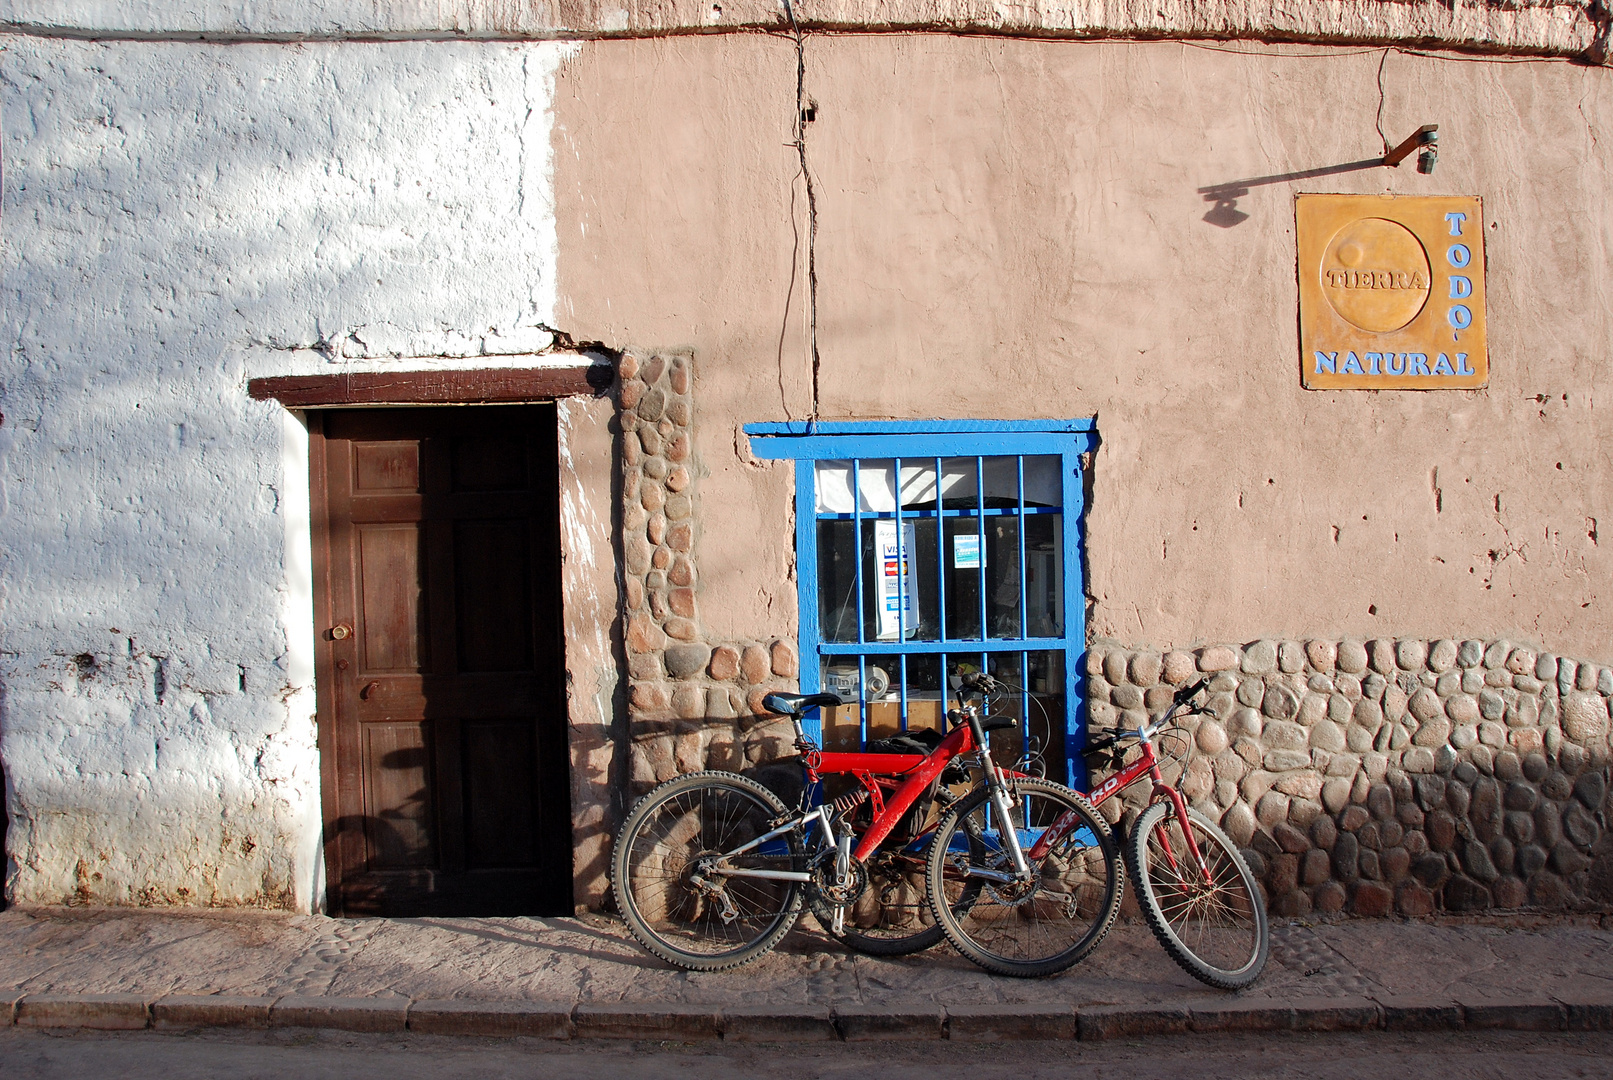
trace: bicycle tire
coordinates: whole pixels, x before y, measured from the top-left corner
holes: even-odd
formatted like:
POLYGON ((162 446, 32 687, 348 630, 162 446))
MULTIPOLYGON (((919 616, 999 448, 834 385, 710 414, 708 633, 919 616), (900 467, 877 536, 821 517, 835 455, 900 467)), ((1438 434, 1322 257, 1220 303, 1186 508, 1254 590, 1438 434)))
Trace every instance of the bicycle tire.
POLYGON ((1112 927, 1120 907, 1124 878, 1119 850, 1109 826, 1082 795, 1052 781, 1020 778, 1008 781, 1017 801, 1012 816, 1027 854, 1039 836, 1067 811, 1077 814, 1075 826, 1036 865, 1037 876, 1028 893, 1018 896, 1015 887, 968 875, 969 868, 1008 872, 1012 865, 993 825, 989 790, 981 786, 958 802, 938 826, 928 859, 927 892, 936 920, 951 943, 973 962, 993 973, 1018 977, 1046 976, 1067 969, 1090 953, 1112 927))
POLYGON ((886 957, 910 955, 933 947, 944 939, 944 931, 934 920, 926 894, 926 870, 923 858, 899 853, 889 853, 890 860, 879 866, 881 853, 876 853, 874 866, 868 868, 869 882, 865 893, 847 914, 840 935, 832 931, 833 908, 808 891, 808 906, 824 933, 855 951, 868 955, 886 957))
POLYGON ((841 934, 835 934, 832 928, 834 909, 808 888, 806 892, 808 907, 824 933, 856 952, 883 957, 910 955, 930 949, 944 940, 944 931, 934 920, 926 892, 926 867, 928 841, 917 852, 910 850, 911 832, 922 829, 932 815, 942 815, 953 800, 931 794, 920 798, 909 811, 909 827, 886 841, 865 866, 869 879, 866 890, 845 917, 841 934))
POLYGON ((1167 855, 1160 838, 1167 840, 1173 855, 1186 853, 1183 831, 1170 802, 1156 802, 1138 817, 1127 846, 1127 856, 1139 902, 1149 926, 1169 955, 1195 978, 1220 989, 1233 990, 1250 985, 1259 975, 1269 954, 1268 925, 1261 893, 1251 870, 1226 833, 1198 811, 1187 809, 1195 840, 1211 869, 1212 886, 1199 885, 1196 873, 1184 874, 1167 855))
MULTIPOLYGON (((689 880, 696 858, 732 850, 769 831, 788 813, 776 796, 755 781, 727 772, 700 772, 677 777, 648 792, 634 807, 621 828, 612 857, 612 882, 618 906, 633 936, 652 954, 687 970, 716 971, 737 967, 768 951, 796 924, 803 902, 800 882, 727 877, 715 892, 703 891, 689 880), (725 906, 734 917, 723 919, 725 906)), ((750 868, 800 870, 804 865, 800 837, 793 830, 737 860, 750 868)))

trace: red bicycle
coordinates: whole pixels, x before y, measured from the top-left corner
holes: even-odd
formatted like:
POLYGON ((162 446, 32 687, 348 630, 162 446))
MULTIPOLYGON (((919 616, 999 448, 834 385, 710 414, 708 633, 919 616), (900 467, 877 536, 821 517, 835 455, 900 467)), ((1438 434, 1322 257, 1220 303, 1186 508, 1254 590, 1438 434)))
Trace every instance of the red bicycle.
POLYGON ((1154 741, 1208 684, 1202 679, 1175 692, 1172 705, 1159 719, 1134 730, 1119 730, 1091 741, 1082 754, 1116 771, 1088 794, 1092 804, 1099 805, 1147 777, 1153 785, 1150 801, 1133 825, 1126 848, 1127 863, 1145 919, 1169 955, 1194 977, 1221 989, 1237 989, 1251 984, 1261 972, 1268 955, 1268 927, 1263 900, 1253 873, 1229 837, 1211 820, 1189 807, 1180 792, 1163 779, 1154 741), (1132 741, 1143 753, 1129 765, 1123 762, 1132 741))
POLYGON ((800 721, 812 708, 843 703, 836 694, 770 694, 765 707, 791 718, 806 782, 797 808, 789 810, 773 791, 747 776, 713 770, 669 779, 643 797, 623 822, 611 864, 618 906, 634 936, 652 953, 688 970, 723 970, 747 962, 772 948, 794 925, 805 902, 828 933, 859 951, 892 956, 928 948, 946 935, 970 958, 991 970, 1010 975, 1045 975, 1077 963, 1103 938, 1118 911, 1123 873, 1113 833, 1087 800, 1066 787, 999 767, 990 756, 989 732, 1016 724, 1012 717, 985 717, 983 703, 995 684, 988 675, 965 676, 959 709, 947 713, 953 727, 929 754, 824 753, 805 735, 800 721), (850 776, 855 784, 847 793, 825 803, 821 781, 832 775, 850 776), (952 792, 972 775, 980 777, 964 795, 952 792), (979 707, 963 699, 978 694, 979 707))

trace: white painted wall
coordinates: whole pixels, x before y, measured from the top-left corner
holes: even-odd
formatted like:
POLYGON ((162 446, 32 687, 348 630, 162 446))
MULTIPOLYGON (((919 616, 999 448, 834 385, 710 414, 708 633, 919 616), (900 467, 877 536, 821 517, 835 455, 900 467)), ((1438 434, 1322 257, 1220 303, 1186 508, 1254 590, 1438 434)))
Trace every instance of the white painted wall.
POLYGON ((555 253, 549 145, 551 83, 567 46, 555 44, 373 43, 290 45, 75 40, 11 35, 0 52, 4 193, 0 211, 0 320, 7 348, 0 365, 0 733, 11 819, 6 888, 15 902, 246 904, 309 910, 320 902, 319 771, 314 746, 305 451, 303 430, 280 406, 247 399, 250 376, 385 366, 523 364, 550 342, 555 253))

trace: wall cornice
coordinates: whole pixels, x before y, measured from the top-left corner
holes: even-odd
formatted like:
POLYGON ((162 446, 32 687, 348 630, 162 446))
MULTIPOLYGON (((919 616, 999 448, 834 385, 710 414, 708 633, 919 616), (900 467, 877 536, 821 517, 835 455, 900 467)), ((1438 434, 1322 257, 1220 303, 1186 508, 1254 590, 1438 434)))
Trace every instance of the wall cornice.
MULTIPOLYGON (((1415 46, 1511 55, 1564 56, 1605 63, 1610 14, 1600 0, 1120 0, 799 0, 794 11, 802 30, 834 32, 946 32, 1077 39, 1187 39, 1415 46)), ((0 30, 15 34, 105 39, 256 41, 368 40, 513 40, 578 39, 790 29, 780 0, 313 0, 264 4, 238 0, 82 0, 66 13, 58 0, 0 0, 0 30)))

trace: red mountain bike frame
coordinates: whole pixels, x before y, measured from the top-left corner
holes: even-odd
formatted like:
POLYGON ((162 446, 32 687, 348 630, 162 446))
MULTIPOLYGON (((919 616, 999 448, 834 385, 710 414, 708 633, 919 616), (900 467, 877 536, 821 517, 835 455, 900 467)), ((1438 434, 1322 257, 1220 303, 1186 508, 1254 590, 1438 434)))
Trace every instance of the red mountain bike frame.
POLYGON ((830 752, 808 749, 803 756, 809 784, 819 783, 824 775, 851 775, 857 780, 872 806, 873 818, 871 825, 861 836, 853 853, 858 860, 866 861, 895 828, 903 816, 955 758, 978 749, 969 724, 960 722, 929 755, 830 752))
MULTIPOLYGON (((1146 728, 1138 733, 1143 755, 1135 763, 1125 767, 1088 793, 1087 798, 1096 807, 1148 774, 1154 784, 1150 802, 1166 799, 1171 803, 1182 829, 1189 855, 1206 882, 1210 882, 1210 872, 1187 825, 1187 805, 1178 790, 1165 782, 1150 738, 1151 730, 1146 728)), ((1040 859, 1074 827, 1076 821, 1074 813, 1066 812, 1032 847, 1026 855, 1031 859, 1040 859)), ((1177 863, 1176 856, 1171 850, 1168 836, 1161 832, 1160 839, 1167 862, 1175 870, 1177 863)))

